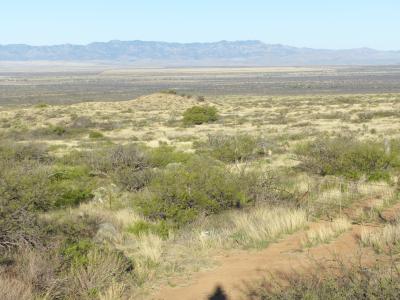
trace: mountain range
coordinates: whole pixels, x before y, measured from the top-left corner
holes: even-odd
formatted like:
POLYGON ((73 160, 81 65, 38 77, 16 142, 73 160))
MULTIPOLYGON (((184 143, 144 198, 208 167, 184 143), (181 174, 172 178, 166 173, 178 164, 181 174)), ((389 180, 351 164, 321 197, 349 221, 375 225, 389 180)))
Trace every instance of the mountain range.
POLYGON ((223 41, 208 43, 178 43, 143 41, 124 41, 115 40, 107 42, 96 42, 85 45, 79 45, 67 44, 47 46, 33 46, 21 44, 0 45, 0 61, 58 61, 123 63, 140 66, 279 66, 302 65, 387 65, 400 64, 400 51, 383 51, 366 48, 362 48, 339 50, 301 48, 277 44, 267 44, 257 40, 243 41, 223 41))

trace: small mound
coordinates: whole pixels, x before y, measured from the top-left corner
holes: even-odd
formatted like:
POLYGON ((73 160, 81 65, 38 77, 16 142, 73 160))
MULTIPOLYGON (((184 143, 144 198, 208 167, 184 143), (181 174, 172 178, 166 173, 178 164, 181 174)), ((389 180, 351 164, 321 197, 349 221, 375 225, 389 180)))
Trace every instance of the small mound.
POLYGON ((195 105, 200 103, 195 97, 189 97, 178 95, 162 93, 156 93, 154 94, 148 95, 140 97, 134 100, 130 101, 130 104, 135 108, 141 110, 184 110, 195 105))

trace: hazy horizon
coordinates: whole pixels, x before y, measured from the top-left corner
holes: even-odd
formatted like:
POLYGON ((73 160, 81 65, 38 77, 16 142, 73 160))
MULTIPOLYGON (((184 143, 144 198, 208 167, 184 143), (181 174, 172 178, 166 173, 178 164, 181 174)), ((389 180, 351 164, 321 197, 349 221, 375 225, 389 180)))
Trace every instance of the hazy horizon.
POLYGON ((165 40, 141 40, 137 39, 133 40, 128 40, 113 39, 109 40, 96 40, 85 43, 71 43, 69 42, 57 44, 40 44, 16 43, 4 44, 0 43, 0 46, 21 45, 25 45, 35 47, 49 47, 66 45, 81 46, 85 46, 97 43, 125 42, 136 42, 155 43, 178 44, 184 45, 189 44, 213 44, 225 42, 248 42, 253 41, 260 42, 267 45, 277 45, 290 47, 297 48, 320 50, 345 50, 364 49, 368 49, 382 51, 400 51, 400 47, 397 49, 380 49, 364 46, 357 47, 351 48, 323 48, 304 46, 297 46, 289 44, 279 43, 271 43, 267 41, 259 40, 256 39, 252 40, 239 40, 241 39, 229 40, 225 39, 209 41, 193 41, 185 42, 165 40))
POLYGON ((299 2, 285 0, 280 2, 255 0, 233 2, 225 0, 217 1, 206 0, 199 3, 190 3, 180 0, 163 1, 157 0, 145 2, 118 0, 112 2, 88 0, 84 2, 76 0, 55 2, 47 0, 31 1, 24 0, 10 1, 5 0, 0 13, 0 44, 5 45, 11 44, 46 45, 73 44, 83 45, 99 41, 121 40, 128 41, 137 40, 175 42, 180 43, 249 40, 259 40, 269 44, 278 44, 318 49, 341 49, 370 48, 380 50, 400 50, 400 40, 393 38, 393 29, 400 28, 400 2, 392 0, 385 0, 373 3, 359 0, 351 1, 340 0, 333 3, 324 3, 314 0, 307 0, 299 2))

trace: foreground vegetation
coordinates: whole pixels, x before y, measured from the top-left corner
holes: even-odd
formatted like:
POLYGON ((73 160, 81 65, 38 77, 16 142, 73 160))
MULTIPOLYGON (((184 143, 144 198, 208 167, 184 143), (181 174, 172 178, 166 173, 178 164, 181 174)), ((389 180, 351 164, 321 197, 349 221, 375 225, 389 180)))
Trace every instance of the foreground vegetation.
MULTIPOLYGON (((212 102, 207 99, 182 95, 169 91, 139 99, 135 102, 103 104, 101 109, 89 103, 76 106, 53 106, 43 105, 22 109, 5 109, 0 112, 0 292, 2 299, 131 299, 151 297, 153 290, 164 285, 174 286, 176 279, 213 266, 216 255, 236 249, 246 250, 263 249, 297 231, 306 232, 301 251, 332 242, 351 229, 353 222, 385 222, 382 231, 364 231, 360 237, 360 244, 377 252, 397 255, 399 242, 398 225, 379 220, 381 210, 398 202, 398 176, 400 169, 400 144, 393 126, 379 126, 389 120, 394 127, 397 115, 382 113, 387 105, 400 103, 400 97, 390 95, 372 96, 366 100, 360 96, 318 98, 313 100, 278 98, 220 99, 212 102), (311 115, 307 112, 312 105, 342 107, 355 106, 353 114, 318 112, 311 115), (343 214, 365 198, 381 199, 380 203, 356 216, 343 214), (368 103, 373 118, 360 117, 360 112, 368 103), (315 229, 307 226, 322 219, 326 225, 315 229), (347 122, 348 128, 334 130, 336 122, 347 122)), ((385 287, 386 278, 371 270, 371 290, 363 291, 364 275, 353 270, 343 275, 355 282, 353 288, 334 277, 329 277, 322 283, 300 276, 297 287, 287 291, 268 289, 264 286, 255 287, 247 296, 251 299, 268 299, 329 298, 334 293, 346 300, 365 292, 371 298, 381 288, 383 296, 396 289, 394 276, 385 287)))

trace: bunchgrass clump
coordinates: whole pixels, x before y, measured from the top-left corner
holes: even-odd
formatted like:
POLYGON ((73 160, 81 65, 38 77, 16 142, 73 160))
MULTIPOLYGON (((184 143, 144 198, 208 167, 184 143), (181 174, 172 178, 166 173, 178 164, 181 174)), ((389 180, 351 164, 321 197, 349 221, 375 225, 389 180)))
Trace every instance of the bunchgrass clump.
POLYGON ((331 224, 324 225, 316 229, 312 229, 307 232, 305 240, 303 242, 303 246, 308 248, 316 246, 320 244, 325 244, 331 242, 343 233, 351 228, 351 222, 344 218, 339 218, 334 220, 333 220, 331 224))
POLYGON ((400 253, 400 225, 398 224, 393 225, 388 223, 384 228, 373 231, 364 229, 361 233, 361 237, 360 238, 363 245, 372 247, 375 251, 379 253, 386 252, 396 253, 400 253))

